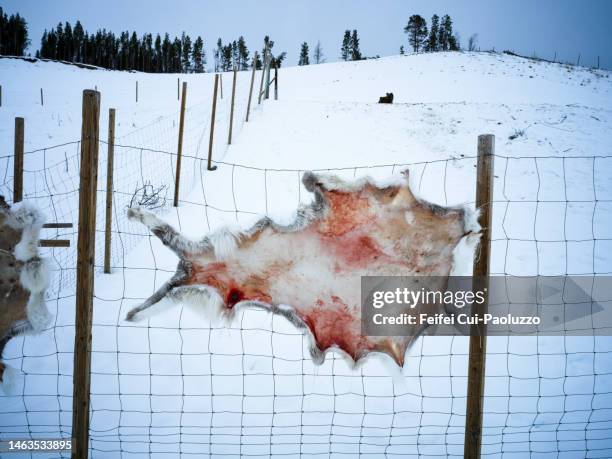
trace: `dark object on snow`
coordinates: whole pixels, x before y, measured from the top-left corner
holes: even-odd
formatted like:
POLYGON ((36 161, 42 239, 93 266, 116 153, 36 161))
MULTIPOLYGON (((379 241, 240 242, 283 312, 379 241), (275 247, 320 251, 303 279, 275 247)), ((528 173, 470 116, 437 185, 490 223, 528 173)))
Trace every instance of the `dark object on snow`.
POLYGON ((393 99, 394 98, 393 93, 386 93, 386 96, 383 96, 379 98, 379 103, 393 104, 393 99))

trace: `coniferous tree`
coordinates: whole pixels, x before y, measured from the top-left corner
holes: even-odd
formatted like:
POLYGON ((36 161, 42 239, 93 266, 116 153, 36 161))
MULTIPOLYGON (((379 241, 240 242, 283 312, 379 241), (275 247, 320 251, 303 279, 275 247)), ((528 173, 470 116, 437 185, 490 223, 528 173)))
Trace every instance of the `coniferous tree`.
POLYGON ((426 51, 434 52, 439 50, 438 35, 439 37, 439 16, 436 14, 434 14, 431 19, 431 27, 426 47, 426 51))
POLYGON ((199 35, 195 41, 193 45, 192 55, 193 67, 193 71, 196 73, 203 73, 205 70, 204 66, 206 62, 204 50, 204 44, 202 39, 199 35))
POLYGON ((459 49, 458 43, 453 33, 452 20, 448 14, 443 16, 440 25, 439 40, 439 49, 443 51, 455 51, 459 49))
POLYGON ((317 44, 314 49, 313 54, 313 60, 315 64, 319 64, 324 62, 324 57, 322 47, 320 41, 318 41, 317 44))
POLYGON ((446 17, 445 15, 442 19, 439 29, 438 40, 438 50, 443 51, 447 51, 448 49, 448 39, 445 26, 445 21, 446 17))
POLYGON ((83 62, 83 52, 84 30, 81 23, 78 19, 73 30, 73 47, 75 51, 75 62, 83 62))
POLYGON ((163 71, 163 63, 162 44, 161 37, 157 33, 155 41, 154 48, 153 67, 155 72, 160 73, 163 71))
POLYGON ((221 55, 219 67, 219 70, 223 72, 230 70, 232 66, 232 44, 230 43, 221 47, 221 55))
POLYGON ((236 40, 234 40, 231 44, 232 50, 231 54, 232 58, 232 61, 231 65, 230 70, 238 67, 239 55, 238 49, 238 45, 236 40))
POLYGON ((271 57, 271 67, 274 68, 280 68, 282 64, 282 63, 285 59, 287 54, 286 52, 281 52, 280 54, 271 57))
POLYGON ((349 30, 345 30, 342 43, 341 50, 341 56, 342 60, 346 61, 349 59, 350 53, 350 49, 351 35, 349 30))
POLYGON ((183 32, 181 38, 182 60, 182 71, 187 73, 192 71, 191 59, 192 51, 192 47, 191 38, 183 32))
POLYGON ((256 58, 253 64, 255 65, 256 70, 261 70, 263 65, 262 59, 262 55, 260 53, 256 53, 256 58))
POLYGON ((65 60, 65 40, 63 28, 63 25, 60 21, 56 27, 57 44, 56 45, 56 59, 61 60, 65 60))
POLYGON ((172 43, 172 56, 171 63, 172 73, 179 73, 182 71, 181 66, 182 50, 182 46, 181 41, 177 36, 172 43))
POLYGON ((249 50, 246 45, 246 41, 242 35, 238 38, 238 70, 245 70, 249 68, 249 50))
POLYGON ((73 39, 73 34, 71 24, 68 22, 66 22, 64 28, 64 58, 62 59, 69 61, 74 61, 74 55, 73 48, 74 44, 73 39))
POLYGON ((23 56, 29 44, 27 23, 24 18, 17 14, 7 16, 6 14, 0 6, 0 55, 6 55, 23 56))
POLYGON ((143 71, 150 72, 154 72, 153 65, 153 39, 152 34, 148 33, 150 34, 146 34, 146 40, 145 38, 146 43, 145 47, 146 59, 145 63, 146 67, 143 71))
POLYGON ((168 32, 164 36, 162 43, 162 72, 166 73, 171 71, 170 68, 171 51, 172 45, 168 32))
POLYGON ((264 38, 264 47, 262 51, 262 56, 263 56, 267 46, 269 63, 271 68, 280 68, 283 62, 286 57, 287 53, 283 51, 280 54, 276 55, 272 52, 274 45, 274 41, 270 39, 270 37, 266 35, 264 38))
POLYGON ((404 32, 408 34, 409 43, 415 53, 418 53, 423 47, 427 38, 427 27, 426 20, 422 16, 418 15, 412 15, 409 19, 408 23, 404 29, 404 32))
POLYGON ((133 32, 130 39, 129 46, 129 69, 137 69, 138 55, 139 45, 138 38, 135 31, 133 32))
POLYGON ((405 46, 401 45, 399 50, 399 54, 402 55, 406 54, 405 53, 404 47, 405 46))
POLYGON ((358 36, 357 31, 358 30, 354 29, 350 38, 349 45, 350 43, 350 56, 351 60, 355 61, 356 60, 361 60, 362 58, 361 52, 359 46, 359 40, 358 36))
POLYGON ((300 55, 298 63, 298 65, 302 66, 305 65, 309 65, 309 50, 307 42, 303 42, 301 46, 300 55))

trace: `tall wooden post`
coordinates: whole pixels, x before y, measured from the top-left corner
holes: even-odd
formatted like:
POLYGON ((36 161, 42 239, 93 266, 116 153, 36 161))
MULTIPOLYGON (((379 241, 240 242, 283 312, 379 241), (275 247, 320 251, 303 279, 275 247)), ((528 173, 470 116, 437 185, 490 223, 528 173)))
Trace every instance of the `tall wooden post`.
POLYGON ((270 79, 271 54, 268 50, 268 55, 267 64, 265 67, 266 82, 265 85, 265 99, 269 99, 270 79))
POLYGON ((135 101, 138 102, 138 80, 136 81, 135 90, 135 101))
POLYGON ((112 210, 113 190, 114 153, 115 131, 115 108, 109 108, 108 140, 107 169, 106 200, 105 239, 104 262, 104 273, 110 273, 111 249, 112 210))
POLYGON ((44 101, 43 90, 44 89, 40 88, 40 96, 41 106, 44 106, 44 101))
POLYGON ((274 70, 274 96, 275 100, 278 100, 278 67, 275 63, 274 70))
POLYGON ((252 94, 254 83, 256 69, 257 55, 258 57, 257 52, 255 52, 252 65, 252 74, 251 78, 249 94, 247 107, 246 118, 246 122, 250 121, 249 120, 250 109, 252 98, 252 94))
POLYGON ((267 63, 268 50, 267 43, 264 49, 264 52, 262 64, 262 72, 259 91, 258 98, 258 104, 260 104, 262 99, 263 87, 265 76, 266 63, 267 63))
POLYGON ((177 78, 177 100, 180 100, 180 78, 177 78))
POLYGON ((77 257, 76 308, 73 382, 73 401, 72 434, 74 441, 72 445, 72 459, 84 459, 88 458, 90 389, 91 349, 94 281, 95 240, 96 224, 96 202, 100 103, 100 93, 92 90, 85 90, 83 94, 79 204, 79 217, 77 257))
POLYGON ((219 77, 220 93, 220 99, 223 99, 223 88, 222 73, 219 73, 219 77))
MULTIPOLYGON (((491 237, 494 159, 494 135, 479 135, 478 140, 476 203, 476 208, 480 210, 479 223, 482 228, 480 245, 473 264, 473 290, 484 292, 485 301, 480 305, 474 304, 474 313, 478 313, 481 318, 486 313, 488 306, 488 295, 491 237)), ((481 452, 483 407, 484 401, 485 368, 486 348, 486 326, 482 324, 472 325, 469 349, 466 418, 464 444, 464 457, 479 459, 481 452)))
POLYGON ((180 182, 181 168, 182 154, 183 138, 185 115, 185 111, 187 92, 187 82, 183 82, 179 126, 179 130, 177 152, 176 172, 175 179, 174 207, 178 207, 179 200, 180 182))
POLYGON ((207 164, 207 168, 210 172, 217 169, 217 167, 212 165, 212 152, 213 146, 214 132, 216 109, 217 95, 219 80, 219 74, 216 74, 215 76, 213 98, 212 105, 211 120, 209 141, 208 160, 207 164))
POLYGON ((228 141, 228 145, 231 144, 232 140, 233 121, 234 115, 235 92, 236 88, 237 71, 234 67, 233 76, 232 89, 231 102, 230 115, 229 126, 228 141))
POLYGON ((0 108, 2 105, 2 85, 0 85, 0 108))
POLYGON ((13 186, 13 201, 14 203, 22 201, 23 197, 23 179, 24 157, 24 118, 17 117, 15 118, 14 149, 14 163, 13 186))

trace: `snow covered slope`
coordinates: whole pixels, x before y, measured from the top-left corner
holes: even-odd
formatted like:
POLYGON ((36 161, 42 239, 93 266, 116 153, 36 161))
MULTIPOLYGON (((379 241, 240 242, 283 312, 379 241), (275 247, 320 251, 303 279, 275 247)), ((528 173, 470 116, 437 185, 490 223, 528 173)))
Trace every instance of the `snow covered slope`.
MULTIPOLYGON (((476 137, 486 132, 497 135, 492 272, 511 275, 612 273, 612 73, 487 53, 438 53, 280 69, 278 101, 255 102, 250 123, 243 123, 251 72, 238 73, 234 142, 226 146, 231 74, 225 74, 215 127, 215 172, 206 171, 213 75, 153 75, 81 69, 61 64, 0 59, 3 99, 0 111, 0 192, 9 196, 12 180, 13 117, 26 118, 26 157, 25 195, 43 206, 51 219, 77 221, 78 144, 43 149, 80 139, 81 90, 96 87, 102 94, 101 139, 105 139, 108 107, 117 108, 117 136, 112 274, 96 276, 92 382, 92 456, 119 457, 122 450, 173 458, 179 453, 272 455, 301 453, 328 456, 364 453, 382 454, 462 456, 468 342, 461 338, 425 338, 409 351, 401 378, 381 360, 371 360, 355 371, 343 358, 329 358, 320 368, 312 365, 301 336, 284 320, 250 310, 228 327, 212 323, 186 308, 174 308, 140 325, 123 322, 124 313, 151 293, 173 273, 177 258, 141 228, 124 220, 125 209, 136 187, 146 182, 167 188, 172 199, 178 117, 177 80, 188 82, 186 131, 180 207, 160 209, 160 215, 194 237, 225 224, 245 226, 265 213, 286 222, 299 201, 310 199, 298 180, 302 170, 343 168, 333 172, 348 178, 367 174, 383 178, 409 167, 413 187, 422 197, 440 204, 470 203, 474 200, 476 137), (379 95, 394 92, 394 105, 377 105, 379 95)), ((611 451, 612 399, 607 389, 612 371, 612 342, 607 338, 559 339, 541 338, 490 339, 484 453, 506 457, 527 457, 534 451, 567 457, 605 457, 611 451)), ((17 396, 0 398, 0 435, 7 438, 29 432, 69 433, 74 309, 74 232, 56 233, 73 240, 73 248, 48 250, 58 270, 49 306, 56 317, 55 325, 40 336, 12 340, 5 351, 8 363, 27 373, 17 396)), ((102 142, 99 183, 104 185, 106 145, 102 142)), ((99 192, 98 223, 103 229, 103 192, 99 192)))

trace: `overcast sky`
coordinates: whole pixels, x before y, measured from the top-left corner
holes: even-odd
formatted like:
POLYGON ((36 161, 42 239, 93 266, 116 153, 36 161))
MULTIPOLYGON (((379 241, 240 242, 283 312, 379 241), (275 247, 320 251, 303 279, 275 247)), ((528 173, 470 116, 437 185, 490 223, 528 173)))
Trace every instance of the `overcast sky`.
POLYGON ((337 61, 344 29, 358 29, 363 56, 396 55, 401 44, 407 46, 407 38, 402 30, 411 14, 422 14, 429 22, 432 14, 450 14, 464 47, 469 36, 478 32, 480 49, 510 49, 523 54, 552 58, 556 50, 559 59, 575 62, 581 53, 581 65, 596 65, 599 55, 602 67, 612 69, 612 0, 474 0, 466 1, 446 0, 233 0, 86 0, 1 0, 0 5, 9 13, 20 12, 28 22, 32 44, 29 50, 32 56, 39 47, 42 32, 66 20, 74 23, 78 18, 89 33, 103 27, 116 33, 124 30, 136 30, 138 34, 168 32, 173 36, 185 31, 193 37, 202 35, 211 64, 211 51, 219 36, 225 43, 243 34, 250 50, 261 47, 263 36, 269 34, 275 42, 276 51, 288 51, 287 63, 294 66, 297 62, 300 42, 307 41, 312 49, 317 40, 321 41, 327 61, 337 61))

